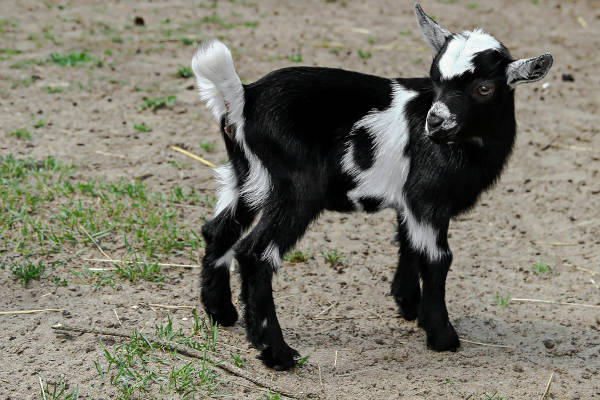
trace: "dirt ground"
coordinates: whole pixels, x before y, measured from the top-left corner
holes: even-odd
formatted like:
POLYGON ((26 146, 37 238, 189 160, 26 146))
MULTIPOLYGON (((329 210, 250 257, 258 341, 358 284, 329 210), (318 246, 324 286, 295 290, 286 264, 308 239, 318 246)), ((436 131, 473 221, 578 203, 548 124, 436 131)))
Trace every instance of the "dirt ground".
MULTIPOLYGON (((280 322, 288 343, 310 359, 303 368, 283 374, 265 369, 255 357, 257 352, 247 345, 241 324, 222 330, 221 339, 240 348, 246 359, 244 368, 277 384, 327 399, 541 399, 550 376, 554 373, 546 399, 600 399, 600 74, 600 1, 519 0, 483 1, 422 0, 423 9, 452 31, 481 27, 501 40, 517 58, 552 52, 556 61, 546 80, 517 88, 518 138, 514 154, 499 184, 482 198, 477 208, 452 222, 450 243, 455 259, 446 285, 449 314, 463 342, 457 353, 437 353, 426 349, 424 333, 413 323, 400 319, 389 291, 398 253, 391 241, 395 230, 395 214, 325 213, 296 247, 314 254, 306 263, 285 263, 273 283, 280 322), (342 272, 329 267, 319 252, 336 248, 347 260, 342 272), (585 304, 589 307, 514 301, 501 305, 504 297, 585 304), (532 271, 535 263, 551 265, 552 272, 536 274, 532 271)), ((172 0, 145 1, 1 0, 0 48, 18 50, 0 52, 0 154, 38 159, 50 155, 78 166, 77 179, 142 179, 156 192, 178 185, 212 196, 215 186, 210 168, 169 149, 177 144, 217 164, 226 158, 217 127, 194 91, 193 80, 174 75, 179 66, 188 66, 195 47, 180 40, 219 37, 231 47, 241 79, 249 83, 274 69, 297 64, 337 67, 385 76, 424 76, 432 58, 418 32, 410 1, 234 0, 217 2, 172 0), (103 61, 102 66, 63 67, 50 63, 14 63, 47 59, 51 53, 83 50, 103 61), (169 96, 177 96, 173 106, 153 112, 138 109, 144 97, 169 96), (30 128, 32 139, 24 141, 4 134, 32 124, 32 118, 45 118, 46 127, 30 128), (143 122, 153 129, 148 133, 137 132, 132 125, 143 122), (136 16, 143 17, 145 27, 133 24, 136 16), (199 144, 214 143, 209 152, 199 144)), ((62 379, 80 387, 80 398, 114 398, 114 390, 101 381, 92 362, 102 355, 99 336, 90 335, 58 336, 50 327, 58 322, 106 327, 115 326, 115 309, 125 329, 146 332, 169 312, 177 326, 190 327, 190 309, 169 310, 135 305, 156 304, 199 305, 199 269, 171 269, 168 284, 121 282, 115 286, 70 285, 63 288, 41 280, 24 287, 14 282, 8 270, 1 272, 0 311, 64 307, 68 312, 0 316, 0 398, 40 398, 39 377, 50 382, 62 379)), ((243 381, 232 379, 221 388, 229 398, 261 398, 262 393, 243 381)), ((211 209, 205 205, 185 211, 187 222, 199 228, 211 209)), ((76 268, 102 266, 82 260, 102 256, 95 246, 82 249, 76 268)), ((202 252, 192 256, 164 254, 163 262, 197 264, 202 252)), ((0 262, 19 259, 4 247, 0 262)), ((101 244, 115 257, 120 251, 107 240, 101 244)), ((239 286, 233 278, 235 304, 239 286)))

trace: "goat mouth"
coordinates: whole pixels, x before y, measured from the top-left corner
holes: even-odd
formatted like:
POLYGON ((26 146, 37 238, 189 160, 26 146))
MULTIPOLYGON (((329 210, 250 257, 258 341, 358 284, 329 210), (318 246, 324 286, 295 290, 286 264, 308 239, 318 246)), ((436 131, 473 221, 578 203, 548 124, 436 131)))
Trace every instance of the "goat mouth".
POLYGON ((437 144, 454 144, 457 140, 457 136, 458 126, 449 130, 439 130, 434 132, 427 135, 430 140, 437 144))

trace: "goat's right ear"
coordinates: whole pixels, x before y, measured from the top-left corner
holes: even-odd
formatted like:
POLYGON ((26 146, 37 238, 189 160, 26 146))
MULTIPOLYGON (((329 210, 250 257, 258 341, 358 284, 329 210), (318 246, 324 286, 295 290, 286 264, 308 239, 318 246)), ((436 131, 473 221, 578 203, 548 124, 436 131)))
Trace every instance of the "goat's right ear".
POLYGON ((432 51, 436 54, 441 50, 447 38, 451 36, 451 32, 441 26, 437 23, 423 11, 419 3, 417 2, 414 7, 415 12, 420 29, 425 39, 432 51))
POLYGON ((506 70, 507 82, 508 85, 513 88, 520 83, 534 82, 543 79, 550 69, 553 63, 553 58, 551 54, 547 53, 536 57, 516 60, 509 64, 506 70))

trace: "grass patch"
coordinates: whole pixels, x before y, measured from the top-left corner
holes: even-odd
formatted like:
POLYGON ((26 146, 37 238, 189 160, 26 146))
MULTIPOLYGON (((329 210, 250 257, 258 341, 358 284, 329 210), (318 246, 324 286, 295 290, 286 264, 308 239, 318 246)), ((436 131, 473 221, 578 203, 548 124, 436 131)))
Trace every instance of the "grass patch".
MULTIPOLYGON (((36 161, 29 159, 18 159, 10 155, 0 158, 0 253, 7 254, 16 263, 26 266, 30 257, 50 257, 59 253, 66 265, 79 250, 99 246, 114 256, 129 262, 115 266, 113 271, 97 271, 79 270, 73 274, 87 283, 99 285, 111 285, 117 280, 163 282, 165 278, 157 261, 173 256, 197 258, 196 252, 203 244, 197 229, 198 221, 185 221, 179 205, 208 205, 209 199, 203 199, 194 191, 176 187, 167 192, 149 192, 145 185, 138 181, 75 180, 71 177, 76 168, 62 163, 51 157, 36 161)), ((35 273, 30 268, 17 271, 20 279, 29 280, 34 279, 35 273)), ((60 283, 65 278, 59 277, 60 283)))
MULTIPOLYGON (((151 343, 139 332, 133 331, 130 341, 108 348, 104 347, 102 359, 94 360, 94 365, 101 379, 110 383, 120 394, 120 399, 143 398, 154 398, 153 393, 159 392, 162 398, 172 398, 193 399, 213 396, 221 383, 221 378, 216 368, 208 363, 205 358, 186 362, 179 357, 175 350, 163 349, 151 343)), ((194 312, 194 329, 189 335, 185 335, 180 327, 177 331, 173 327, 173 322, 169 316, 167 323, 155 326, 156 337, 167 340, 204 352, 214 351, 216 347, 217 327, 197 318, 194 312)))
POLYGON ((496 293, 495 298, 495 302, 497 306, 504 307, 508 306, 510 300, 510 296, 508 295, 504 296, 499 293, 496 293))
POLYGON ((363 51, 362 49, 358 49, 357 53, 361 59, 368 59, 372 57, 372 56, 371 52, 367 51, 363 51))
POLYGON ((47 400, 79 400, 79 385, 69 391, 67 385, 62 379, 58 382, 51 383, 46 383, 44 389, 43 387, 43 392, 40 393, 40 397, 47 400))
POLYGON ((29 262, 25 264, 14 264, 11 268, 13 275, 21 282, 22 286, 26 286, 31 280, 40 280, 45 270, 44 264, 40 261, 36 264, 29 262))
POLYGON ((6 135, 10 137, 14 137, 20 140, 31 140, 32 137, 31 134, 27 129, 23 128, 19 128, 14 131, 10 132, 9 131, 6 135))
POLYGON ((283 256, 284 261, 295 264, 296 263, 303 263, 311 259, 312 257, 308 251, 303 252, 299 250, 292 250, 283 256))
POLYGON ((93 62, 98 64, 101 61, 97 59, 84 52, 72 52, 67 54, 55 53, 50 54, 48 60, 53 63, 59 66, 76 66, 80 64, 91 63, 93 62))
POLYGON ((288 59, 289 61, 299 63, 303 61, 303 58, 301 54, 297 53, 295 54, 290 54, 288 57, 288 59))
POLYGON ((149 127, 143 122, 140 124, 135 124, 133 125, 135 130, 139 132, 150 132, 152 129, 149 127))
POLYGON ((532 269, 533 273, 537 275, 545 274, 548 273, 552 273, 552 267, 551 267, 547 264, 540 262, 536 262, 538 263, 535 263, 532 269))
POLYGON ((153 98, 143 97, 143 103, 137 109, 141 111, 147 109, 154 111, 161 108, 167 108, 173 105, 176 100, 176 96, 169 96, 165 97, 159 97, 153 98))
POLYGON ((190 67, 179 66, 176 74, 178 77, 185 78, 189 78, 193 76, 193 72, 190 67))

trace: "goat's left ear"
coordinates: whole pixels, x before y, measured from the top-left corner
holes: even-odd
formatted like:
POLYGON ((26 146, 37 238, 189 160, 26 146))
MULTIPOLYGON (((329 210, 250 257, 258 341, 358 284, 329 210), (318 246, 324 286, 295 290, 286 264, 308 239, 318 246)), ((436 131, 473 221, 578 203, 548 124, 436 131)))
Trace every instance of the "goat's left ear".
POLYGON ((521 59, 514 61, 508 65, 506 72, 507 80, 508 85, 513 88, 518 84, 538 81, 545 77, 549 71, 553 63, 553 58, 551 54, 547 53, 536 57, 525 59, 521 59))
POLYGON ((436 54, 441 50, 447 38, 451 36, 451 32, 444 28, 436 22, 424 12, 417 1, 414 6, 414 9, 420 29, 426 41, 431 49, 436 54))

